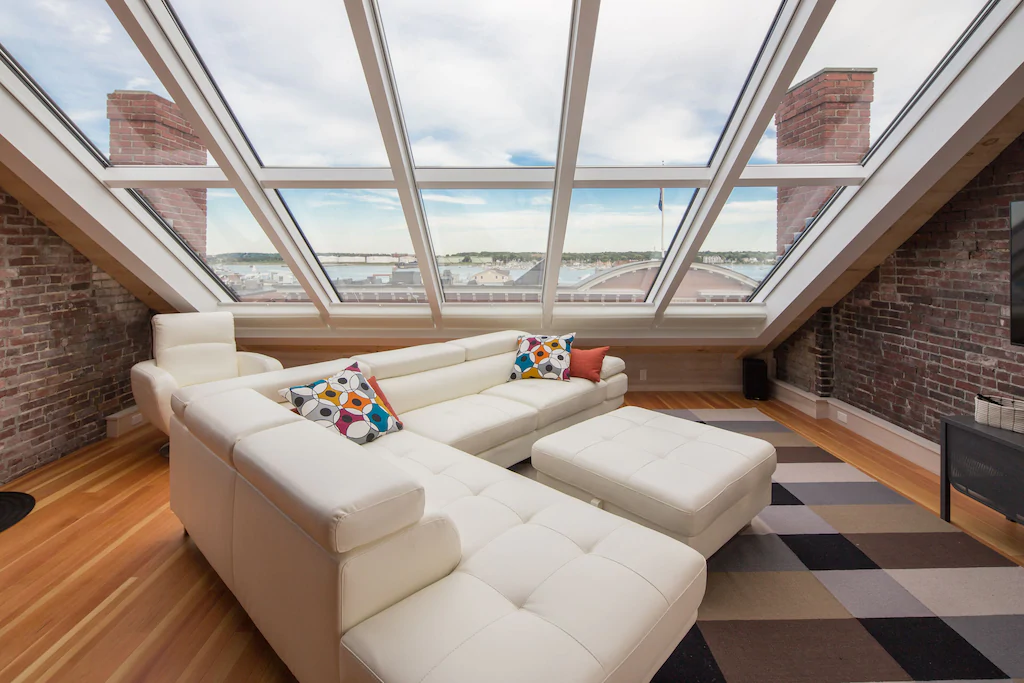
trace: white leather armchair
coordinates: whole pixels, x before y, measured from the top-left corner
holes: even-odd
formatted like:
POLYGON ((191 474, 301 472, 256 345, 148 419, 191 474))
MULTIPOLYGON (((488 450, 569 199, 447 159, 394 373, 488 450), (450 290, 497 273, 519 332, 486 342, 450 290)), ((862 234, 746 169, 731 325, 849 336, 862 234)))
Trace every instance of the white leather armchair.
POLYGON ((152 318, 154 359, 135 364, 131 372, 131 382, 135 400, 143 416, 166 434, 170 432, 171 394, 180 387, 283 369, 282 364, 276 359, 261 354, 236 351, 233 316, 228 312, 208 313, 158 314, 152 318))

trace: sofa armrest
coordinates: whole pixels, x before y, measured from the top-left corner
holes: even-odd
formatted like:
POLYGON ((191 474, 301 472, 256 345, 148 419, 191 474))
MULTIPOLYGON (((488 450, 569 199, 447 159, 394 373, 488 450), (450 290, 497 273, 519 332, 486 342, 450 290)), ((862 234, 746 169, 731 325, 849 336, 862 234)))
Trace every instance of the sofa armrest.
POLYGON ((169 372, 157 366, 155 360, 147 360, 134 365, 130 374, 131 384, 134 397, 141 413, 148 421, 166 434, 170 433, 171 401, 172 394, 178 387, 178 382, 169 372))
POLYGON ((417 523, 385 538, 374 544, 357 549, 343 556, 339 577, 342 621, 341 628, 343 633, 361 622, 449 575, 461 561, 461 541, 455 525, 447 515, 441 512, 430 512, 417 523))
POLYGON ((281 362, 274 358, 263 354, 240 351, 236 352, 239 376, 245 376, 281 370, 284 368, 281 362))
POLYGON ((236 469, 248 482, 310 537, 330 552, 343 553, 376 541, 416 523, 422 518, 425 505, 424 488, 408 474, 394 465, 366 452, 360 446, 306 419, 246 436, 236 443, 233 458, 236 469))
POLYGON ((621 359, 617 357, 606 355, 603 360, 600 377, 606 380, 615 375, 625 371, 625 362, 621 359))

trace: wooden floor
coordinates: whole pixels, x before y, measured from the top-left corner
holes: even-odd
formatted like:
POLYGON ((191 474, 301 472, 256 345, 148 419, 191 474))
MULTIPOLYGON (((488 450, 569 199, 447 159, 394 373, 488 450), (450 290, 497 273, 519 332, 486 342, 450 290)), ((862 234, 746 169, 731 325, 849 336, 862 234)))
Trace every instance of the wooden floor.
MULTIPOLYGON (((164 437, 148 426, 119 439, 93 445, 1 488, 25 491, 37 497, 37 507, 25 521, 0 534, 0 682, 67 681, 87 683, 93 681, 289 681, 294 680, 187 537, 168 505, 167 461, 156 453, 164 437)), ((733 393, 629 393, 627 403, 650 408, 756 408, 933 511, 939 509, 936 476, 874 445, 838 424, 810 418, 778 402, 752 403, 733 393)), ((1002 553, 1024 565, 1024 528, 959 495, 955 496, 953 522, 1002 553)))

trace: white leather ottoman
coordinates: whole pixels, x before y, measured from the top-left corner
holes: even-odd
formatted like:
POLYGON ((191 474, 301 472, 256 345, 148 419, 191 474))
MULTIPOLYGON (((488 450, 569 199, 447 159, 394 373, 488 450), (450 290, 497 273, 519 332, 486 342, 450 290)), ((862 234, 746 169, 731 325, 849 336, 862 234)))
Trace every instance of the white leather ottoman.
POLYGON ((532 462, 538 473, 538 481, 678 539, 709 557, 771 503, 771 477, 776 467, 776 448, 766 441, 636 407, 626 407, 579 423, 538 440, 532 448, 532 462))

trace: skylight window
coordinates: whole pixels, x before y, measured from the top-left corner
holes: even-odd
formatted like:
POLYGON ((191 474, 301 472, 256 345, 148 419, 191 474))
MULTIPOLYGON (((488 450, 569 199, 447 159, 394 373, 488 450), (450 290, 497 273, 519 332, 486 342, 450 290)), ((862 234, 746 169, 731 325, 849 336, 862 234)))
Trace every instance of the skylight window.
POLYGON ((430 190, 421 192, 445 297, 447 302, 538 302, 540 297, 551 205, 551 190, 430 190))
POLYGON ((837 0, 803 63, 780 110, 783 122, 776 115, 763 137, 750 163, 857 163, 885 131, 985 5, 987 0, 958 0, 954 2, 935 2, 931 0, 837 0), (829 140, 787 140, 784 134, 778 135, 777 127, 798 118, 810 103, 804 92, 831 86, 829 96, 840 103, 839 114, 845 116, 853 109, 860 109, 846 124, 852 127, 839 155, 829 153, 829 140), (834 76, 845 80, 838 84, 825 82, 834 76))
POLYGON ((826 186, 806 186, 801 187, 738 187, 732 191, 724 207, 697 253, 697 258, 683 278, 673 297, 674 302, 745 302, 810 225, 839 188, 826 186))
POLYGON ((269 302, 308 301, 308 296, 278 252, 235 191, 228 189, 201 189, 164 188, 136 190, 164 221, 241 301, 269 302))
POLYGON ((575 189, 573 193, 558 283, 558 300, 574 302, 644 302, 656 278, 668 249, 696 190, 672 188, 663 190, 644 188, 640 189, 575 189))
POLYGON ((419 166, 551 166, 555 165, 572 5, 571 0, 525 0, 517 2, 482 2, 478 0, 446 0, 431 2, 416 0, 378 0, 415 164, 419 166))
POLYGON ((115 165, 176 164, 206 165, 210 161, 203 142, 180 113, 161 83, 104 0, 25 0, 20 2, 2 0, 3 16, 0 22, 0 43, 105 158, 115 165), (154 128, 172 129, 181 141, 179 145, 155 144, 154 128))
POLYGON ((387 166, 388 161, 361 65, 342 2, 331 0, 312 0, 287 7, 271 0, 173 0, 172 6, 264 166, 387 166))
MULTIPOLYGON (((986 104, 956 93, 1001 73, 977 58, 1005 42, 1013 6, 993 0, 837 0, 823 4, 769 0, 526 0, 510 3, 470 0, 313 0, 288 8, 273 0, 0 0, 0 95, 12 99, 4 139, 51 177, 66 152, 86 182, 59 185, 86 212, 97 187, 135 189, 240 301, 297 301, 311 299, 322 320, 383 310, 443 329, 449 321, 479 315, 461 303, 538 304, 509 310, 549 321, 587 309, 556 303, 625 303, 633 315, 663 320, 670 302, 745 303, 788 254, 806 254, 793 246, 827 206, 848 207, 865 193, 880 162, 891 154, 912 159, 917 146, 896 145, 905 133, 933 130, 986 104), (338 307, 337 302, 425 304, 421 306, 338 307), (794 75, 788 92, 780 93, 779 74, 794 75), (287 245, 294 274, 273 245, 287 245), (748 126, 774 113, 766 130, 748 126), (749 161, 731 153, 756 147, 749 161), (214 155, 226 168, 186 168, 209 165, 214 155), (89 148, 70 144, 67 128, 89 148), (828 202, 846 184, 840 202, 828 202)), ((782 289, 769 284, 750 306, 710 314, 740 317, 782 289)), ((96 230, 120 228, 97 201, 96 230)), ((835 232, 851 214, 844 209, 819 225, 835 232)), ((212 278, 192 296, 224 298, 212 278)), ((978 116, 956 129, 967 136, 978 116)), ((690 307, 673 307, 673 315, 689 315, 690 307)))
POLYGON ((779 4, 765 0, 730 0, 710 3, 693 0, 604 0, 601 5, 579 154, 580 165, 707 165, 777 12, 779 4))
POLYGON ((420 303, 426 302, 421 274, 397 193, 393 190, 337 190, 281 190, 280 194, 321 263, 342 301, 420 303))

